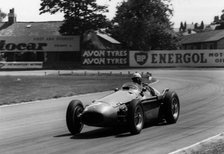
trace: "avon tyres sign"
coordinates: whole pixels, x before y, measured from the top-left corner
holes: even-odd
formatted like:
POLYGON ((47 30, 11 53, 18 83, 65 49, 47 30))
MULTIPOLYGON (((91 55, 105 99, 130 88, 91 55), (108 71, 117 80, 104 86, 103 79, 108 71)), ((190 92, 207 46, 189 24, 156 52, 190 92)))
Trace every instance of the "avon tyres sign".
POLYGON ((43 68, 43 62, 0 62, 0 70, 3 69, 39 69, 43 68))
POLYGON ((126 50, 87 50, 82 52, 82 64, 85 65, 115 65, 128 66, 129 64, 129 52, 126 50))
POLYGON ((14 52, 33 51, 38 51, 49 52, 54 51, 52 52, 59 51, 79 51, 80 49, 79 36, 27 36, 15 37, 11 36, 9 37, 1 36, 0 39, 0 52, 14 52))
POLYGON ((205 67, 224 66, 224 50, 169 50, 163 51, 165 50, 161 51, 149 51, 145 52, 137 51, 130 51, 130 66, 133 67, 182 67, 180 66, 189 67, 205 67))

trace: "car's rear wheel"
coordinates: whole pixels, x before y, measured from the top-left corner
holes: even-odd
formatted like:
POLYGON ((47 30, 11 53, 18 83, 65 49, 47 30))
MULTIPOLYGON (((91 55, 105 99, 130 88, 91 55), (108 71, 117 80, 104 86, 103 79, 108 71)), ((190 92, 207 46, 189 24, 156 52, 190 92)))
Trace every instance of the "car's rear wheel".
POLYGON ((131 102, 129 106, 128 124, 130 132, 132 133, 130 134, 139 134, 143 128, 144 124, 144 114, 143 109, 140 103, 131 102))
POLYGON ((177 95, 174 91, 168 91, 166 95, 165 96, 164 101, 164 105, 165 119, 167 122, 167 123, 171 124, 176 123, 179 117, 180 111, 180 106, 179 99, 177 95))
POLYGON ((71 134, 75 135, 81 132, 82 128, 83 128, 83 124, 80 119, 80 116, 84 109, 83 104, 82 105, 81 101, 77 100, 72 100, 69 105, 67 109, 66 116, 66 122, 68 130, 72 133, 71 134))

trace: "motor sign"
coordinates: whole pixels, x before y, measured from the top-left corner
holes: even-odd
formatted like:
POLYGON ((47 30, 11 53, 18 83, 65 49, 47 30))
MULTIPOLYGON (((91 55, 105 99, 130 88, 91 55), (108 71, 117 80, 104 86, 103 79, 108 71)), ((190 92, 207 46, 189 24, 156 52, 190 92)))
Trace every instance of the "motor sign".
POLYGON ((161 50, 147 51, 149 52, 143 51, 132 51, 131 50, 129 60, 130 58, 130 66, 133 67, 179 67, 183 66, 190 67, 203 67, 220 66, 224 66, 224 50, 219 49, 221 50, 161 50))

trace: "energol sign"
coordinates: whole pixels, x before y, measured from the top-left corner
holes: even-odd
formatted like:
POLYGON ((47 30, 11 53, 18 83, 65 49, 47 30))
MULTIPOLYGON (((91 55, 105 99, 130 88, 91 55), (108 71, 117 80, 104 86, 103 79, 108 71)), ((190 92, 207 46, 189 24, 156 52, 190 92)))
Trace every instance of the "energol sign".
POLYGON ((130 51, 130 66, 133 67, 176 67, 180 66, 199 67, 222 66, 224 66, 224 50, 167 50, 165 51, 150 51, 146 52, 136 51, 130 51))

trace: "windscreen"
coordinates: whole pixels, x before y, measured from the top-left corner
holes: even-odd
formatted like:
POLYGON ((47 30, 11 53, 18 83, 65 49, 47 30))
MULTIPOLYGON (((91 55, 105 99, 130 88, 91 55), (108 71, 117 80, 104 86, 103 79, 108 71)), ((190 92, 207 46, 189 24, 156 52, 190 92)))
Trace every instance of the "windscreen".
POLYGON ((137 84, 133 83, 129 82, 131 83, 126 83, 122 85, 121 89, 124 90, 139 90, 139 86, 137 84))

